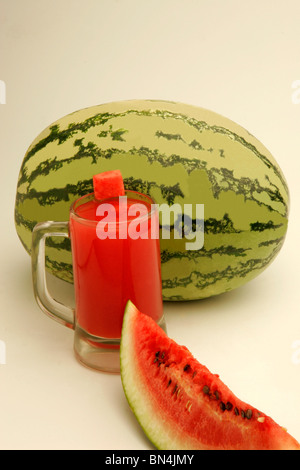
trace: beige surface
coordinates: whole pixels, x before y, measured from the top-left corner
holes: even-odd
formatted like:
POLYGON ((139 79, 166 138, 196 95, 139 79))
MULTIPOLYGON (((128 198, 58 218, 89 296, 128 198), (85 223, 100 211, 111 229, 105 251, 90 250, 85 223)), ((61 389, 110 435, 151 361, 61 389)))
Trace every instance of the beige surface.
MULTIPOLYGON (((0 0, 1 21, 0 38, 0 79, 6 83, 6 104, 0 104, 0 147, 2 212, 0 290, 0 362, 4 362, 3 349, 6 349, 6 364, 0 364, 0 449, 151 449, 127 405, 119 377, 90 371, 77 363, 72 352, 73 333, 44 316, 33 299, 29 258, 16 236, 13 221, 14 198, 18 172, 24 153, 31 142, 44 127, 65 114, 87 106, 120 99, 145 98, 169 99, 198 105, 225 115, 245 127, 268 147, 279 163, 289 183, 292 203, 289 232, 285 245, 275 262, 261 275, 243 288, 214 299, 194 303, 165 305, 169 335, 190 348, 197 358, 220 376, 239 397, 268 413, 300 441, 300 404, 299 228, 298 206, 300 201, 299 177, 300 171, 299 144, 300 104, 299 81, 300 34, 299 30, 300 6, 297 0, 278 1, 238 0, 217 1, 139 0, 55 0, 51 2, 36 0, 0 0)), ((51 287, 62 297, 72 296, 71 288, 51 279, 51 287)))

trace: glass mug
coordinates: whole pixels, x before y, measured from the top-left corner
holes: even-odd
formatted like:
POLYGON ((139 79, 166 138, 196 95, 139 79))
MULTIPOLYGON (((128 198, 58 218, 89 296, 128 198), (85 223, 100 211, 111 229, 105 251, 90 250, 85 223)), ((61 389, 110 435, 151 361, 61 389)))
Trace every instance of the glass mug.
POLYGON ((99 216, 99 203, 94 200, 94 192, 78 199, 70 206, 69 222, 54 222, 50 221, 39 223, 35 226, 32 236, 32 271, 34 294, 38 304, 43 311, 52 318, 75 331, 74 344, 75 355, 80 362, 91 368, 107 372, 120 373, 119 350, 123 316, 127 301, 131 300, 138 309, 152 317, 162 328, 166 329, 163 311, 161 276, 160 251, 158 232, 158 208, 150 197, 134 191, 125 191, 125 197, 108 199, 101 201, 101 216, 106 215, 104 219, 99 216), (47 289, 45 265, 45 245, 46 237, 67 237, 71 239, 71 243, 75 298, 75 309, 59 302, 52 297, 47 289))

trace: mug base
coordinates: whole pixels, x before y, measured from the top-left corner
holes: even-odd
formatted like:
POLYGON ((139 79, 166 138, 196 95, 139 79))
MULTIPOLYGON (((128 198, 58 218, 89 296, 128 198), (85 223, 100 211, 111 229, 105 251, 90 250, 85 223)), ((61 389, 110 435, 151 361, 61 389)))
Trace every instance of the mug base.
POLYGON ((76 325, 74 343, 74 350, 75 356, 79 362, 89 368, 103 372, 111 373, 120 374, 120 357, 119 353, 120 347, 120 339, 114 339, 102 338, 91 335, 76 325))
MULTIPOLYGON (((74 350, 75 356, 80 363, 91 369, 113 374, 120 374, 120 339, 106 338, 97 337, 90 334, 77 325, 75 327, 74 350)), ((157 324, 166 332, 166 325, 164 315, 157 324)))

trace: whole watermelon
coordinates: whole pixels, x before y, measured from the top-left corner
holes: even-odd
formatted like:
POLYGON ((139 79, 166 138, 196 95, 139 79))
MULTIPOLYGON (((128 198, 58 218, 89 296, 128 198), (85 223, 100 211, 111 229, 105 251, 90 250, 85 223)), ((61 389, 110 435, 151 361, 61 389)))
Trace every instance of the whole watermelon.
MULTIPOLYGON (((126 188, 149 194, 159 204, 204 204, 204 247, 198 250, 186 250, 186 239, 161 239, 162 285, 164 300, 188 300, 205 298, 232 290, 257 276, 272 262, 283 245, 288 225, 289 195, 287 184, 280 168, 268 150, 255 138, 239 125, 213 112, 194 106, 166 101, 134 100, 104 104, 77 111, 58 120, 42 132, 29 147, 22 164, 18 181, 15 208, 15 221, 17 233, 26 250, 30 253, 32 230, 37 222, 49 220, 61 221, 68 220, 69 205, 80 196, 93 191, 93 175, 104 171, 121 169, 126 188)), ((46 248, 46 265, 48 270, 61 279, 72 282, 72 261, 69 239, 50 238, 46 248)))

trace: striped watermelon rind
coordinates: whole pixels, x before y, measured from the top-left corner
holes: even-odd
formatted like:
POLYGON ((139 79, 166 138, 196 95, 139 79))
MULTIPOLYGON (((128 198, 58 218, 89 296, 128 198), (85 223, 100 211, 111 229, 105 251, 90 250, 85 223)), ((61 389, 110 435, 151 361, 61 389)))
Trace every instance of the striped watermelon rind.
MULTIPOLYGON (((288 225, 289 201, 288 187, 282 171, 271 154, 258 140, 239 125, 213 112, 195 106, 164 101, 132 100, 105 104, 83 109, 63 117, 44 130, 33 142, 26 153, 19 173, 15 209, 15 221, 17 233, 27 252, 31 252, 31 233, 36 222, 48 220, 67 221, 70 204, 77 198, 93 190, 93 175, 105 171, 121 169, 126 188, 149 194, 159 204, 205 204, 204 236, 204 247, 197 251, 185 250, 186 239, 161 239, 162 283, 164 300, 190 300, 204 298, 231 290, 244 284, 258 275, 273 261, 283 245, 288 225)), ((47 240, 46 263, 48 271, 62 279, 72 283, 72 262, 69 239, 52 238, 47 240)))

